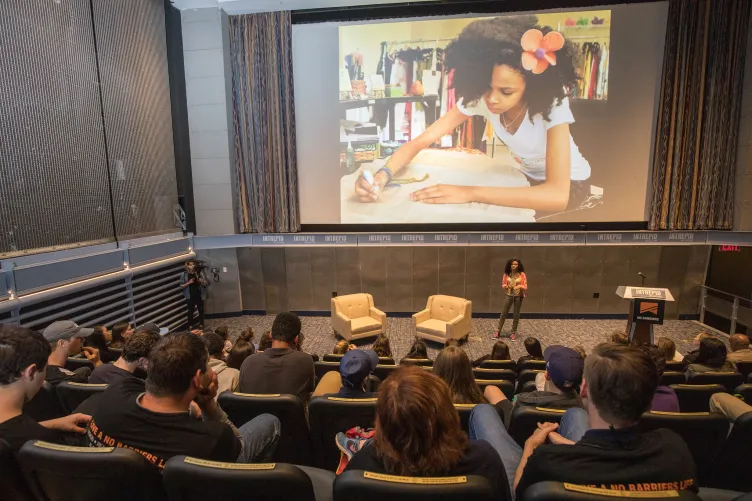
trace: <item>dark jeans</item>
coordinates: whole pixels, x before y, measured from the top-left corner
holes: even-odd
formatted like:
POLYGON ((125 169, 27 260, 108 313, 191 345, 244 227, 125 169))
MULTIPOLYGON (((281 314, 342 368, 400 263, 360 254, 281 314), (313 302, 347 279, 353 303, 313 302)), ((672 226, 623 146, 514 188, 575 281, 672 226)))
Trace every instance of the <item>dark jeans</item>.
POLYGON ((197 309, 199 318, 199 325, 203 327, 204 323, 204 302, 199 295, 198 297, 189 297, 187 300, 187 321, 189 330, 194 324, 194 310, 197 309))
POLYGON ((521 305, 524 298, 521 296, 512 296, 506 295, 505 298, 504 303, 497 330, 501 333, 503 328, 504 323, 510 309, 513 305, 513 321, 512 332, 516 334, 518 327, 521 305))

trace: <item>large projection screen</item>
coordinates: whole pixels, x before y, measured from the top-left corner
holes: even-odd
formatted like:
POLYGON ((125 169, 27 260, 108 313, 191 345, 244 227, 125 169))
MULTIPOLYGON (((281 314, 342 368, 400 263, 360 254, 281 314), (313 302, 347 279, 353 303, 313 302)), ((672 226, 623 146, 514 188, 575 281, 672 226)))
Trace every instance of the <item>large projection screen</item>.
POLYGON ((328 225, 575 222, 644 222, 667 13, 665 1, 585 10, 388 20, 352 23, 303 24, 292 27, 299 190, 302 223, 328 225))

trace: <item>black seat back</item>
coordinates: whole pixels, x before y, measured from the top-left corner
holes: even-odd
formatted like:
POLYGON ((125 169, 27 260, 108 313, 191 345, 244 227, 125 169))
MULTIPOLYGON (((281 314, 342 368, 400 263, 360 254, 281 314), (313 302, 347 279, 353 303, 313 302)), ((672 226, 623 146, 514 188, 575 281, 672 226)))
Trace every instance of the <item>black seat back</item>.
POLYGON ((677 384, 669 386, 676 392, 679 403, 679 407, 682 413, 691 412, 709 412, 709 405, 710 397, 715 393, 722 392, 726 392, 726 387, 716 384, 702 385, 696 384, 677 384))
POLYGON ((94 367, 93 363, 88 360, 89 359, 83 358, 68 358, 65 364, 65 369, 72 371, 74 371, 82 367, 86 367, 93 371, 94 367))
POLYGON ((701 485, 705 485, 704 481, 708 476, 710 466, 718 454, 728 433, 729 427, 728 419, 722 414, 718 412, 703 412, 675 413, 651 411, 644 413, 638 425, 642 431, 649 431, 664 428, 674 431, 684 439, 692 455, 696 465, 701 485))
POLYGON ((237 393, 226 391, 219 395, 218 402, 220 406, 227 414, 229 418, 236 427, 240 427, 255 417, 266 413, 276 416, 281 423, 280 438, 273 457, 275 461, 306 465, 312 464, 309 435, 304 406, 296 396, 275 394, 268 395, 237 393))
POLYGON ((373 374, 377 377, 383 382, 388 376, 400 367, 396 365, 382 365, 380 364, 376 366, 373 374))
POLYGON ((476 404, 459 404, 455 403, 454 406, 458 413, 460 418, 461 427, 465 432, 469 432, 469 421, 472 411, 476 404))
POLYGON ((55 387, 51 384, 45 381, 41 388, 33 398, 23 406, 23 413, 29 416, 36 421, 40 422, 58 418, 66 414, 57 396, 55 387))
POLYGON ((740 385, 734 390, 733 394, 742 398, 743 401, 749 405, 752 405, 752 384, 746 383, 741 385, 740 385))
POLYGON ((19 468, 12 450, 4 440, 0 439, 0 491, 2 494, 2 499, 9 501, 33 501, 34 497, 24 479, 19 468))
POLYGON ((522 372, 524 370, 532 370, 541 371, 546 369, 546 362, 543 360, 528 360, 518 365, 518 372, 522 372))
POLYGON ((494 497, 493 487, 489 481, 483 477, 471 475, 459 477, 425 478, 401 477, 377 474, 360 470, 351 470, 339 475, 334 483, 334 501, 436 501, 491 501, 494 497))
POLYGON ((480 363, 480 368, 489 369, 508 369, 517 372, 518 368, 516 362, 511 360, 487 360, 480 363))
POLYGON ((423 359, 403 358, 400 362, 400 364, 405 365, 412 365, 428 367, 433 367, 433 360, 427 359, 423 359))
POLYGON ((512 400, 514 396, 514 392, 515 386, 513 382, 506 380, 486 380, 476 379, 475 382, 483 392, 487 386, 495 386, 502 390, 507 399, 512 400))
POLYGON ((746 382, 747 377, 752 373, 752 362, 739 362, 735 362, 734 366, 735 365, 737 369, 737 372, 741 373, 746 382))
POLYGON ((518 384, 516 389, 517 393, 527 393, 537 391, 536 382, 534 381, 528 381, 526 382, 520 386, 518 382, 518 384))
POLYGON ((663 373, 660 381, 660 385, 667 386, 678 384, 684 384, 686 381, 686 376, 684 372, 672 371, 667 371, 663 373))
POLYGON ((319 362, 314 362, 315 376, 319 382, 327 372, 334 371, 339 371, 339 361, 335 362, 317 361, 319 362))
POLYGON ((315 501, 312 483, 309 477, 301 470, 293 465, 281 463, 257 464, 245 464, 223 463, 183 456, 176 456, 167 461, 163 474, 165 489, 171 501, 204 501, 211 500, 234 501, 276 501, 282 499, 286 501, 315 501))
POLYGON ((316 459, 316 465, 320 468, 335 471, 339 463, 340 453, 335 440, 337 433, 345 432, 354 427, 373 428, 376 414, 376 398, 358 399, 352 399, 327 396, 313 397, 309 404, 309 414, 311 441, 316 459))
POLYGON ((395 365, 395 360, 391 357, 379 357, 379 361, 378 364, 383 365, 395 365))
POLYGON ((739 372, 707 372, 705 373, 690 373, 687 379, 687 384, 697 384, 701 385, 718 384, 724 386, 730 393, 738 386, 744 383, 744 378, 739 372))
POLYGON ((321 359, 325 362, 335 362, 339 363, 344 355, 342 354, 325 354, 327 355, 323 355, 323 359, 321 359))
POLYGON ((752 477, 749 473, 749 465, 752 460, 752 412, 747 412, 736 419, 730 432, 711 467, 711 473, 706 476, 706 486, 743 492, 752 492, 752 477))
POLYGON ((686 368, 685 367, 685 362, 681 361, 666 361, 666 364, 665 371, 669 371, 684 372, 686 368))
POLYGON ((107 384, 90 384, 71 382, 66 381, 59 384, 55 390, 63 408, 67 413, 71 413, 88 398, 93 395, 104 392, 108 386, 107 384))
POLYGON ((52 501, 102 501, 163 500, 165 496, 159 472, 140 454, 130 449, 120 448, 69 447, 40 441, 29 441, 22 447, 17 456, 19 464, 31 489, 39 500, 52 501))
POLYGON ((484 380, 505 380, 513 382, 516 380, 517 375, 515 371, 510 369, 495 369, 477 368, 473 368, 474 378, 484 380))
POLYGON ((527 369, 519 372, 517 382, 519 387, 529 381, 535 381, 537 374, 544 372, 546 371, 544 370, 527 369))
POLYGON ((552 422, 559 423, 566 409, 552 409, 518 404, 514 406, 511 416, 509 428, 509 434, 517 443, 523 446, 525 442, 533 433, 537 428, 537 423, 542 422, 552 422))
POLYGON ((680 501, 700 501, 700 497, 690 491, 660 491, 656 492, 654 497, 647 492, 634 491, 634 496, 630 496, 630 491, 612 491, 607 489, 549 481, 534 483, 524 491, 521 501, 612 501, 617 498, 628 498, 632 497, 640 499, 664 499, 668 498, 680 501), (670 496, 665 495, 670 492, 670 496))

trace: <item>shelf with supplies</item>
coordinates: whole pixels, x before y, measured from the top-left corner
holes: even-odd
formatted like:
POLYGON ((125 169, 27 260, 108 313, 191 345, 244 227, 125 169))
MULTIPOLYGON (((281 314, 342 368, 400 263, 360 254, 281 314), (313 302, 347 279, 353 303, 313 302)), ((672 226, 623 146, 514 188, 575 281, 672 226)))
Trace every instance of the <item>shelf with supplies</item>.
POLYGON ((389 107, 389 139, 394 141, 394 125, 395 105, 402 103, 423 103, 426 108, 426 127, 430 126, 437 118, 437 109, 438 95, 403 95, 405 96, 376 98, 354 100, 340 101, 339 104, 343 117, 347 110, 373 106, 389 107))

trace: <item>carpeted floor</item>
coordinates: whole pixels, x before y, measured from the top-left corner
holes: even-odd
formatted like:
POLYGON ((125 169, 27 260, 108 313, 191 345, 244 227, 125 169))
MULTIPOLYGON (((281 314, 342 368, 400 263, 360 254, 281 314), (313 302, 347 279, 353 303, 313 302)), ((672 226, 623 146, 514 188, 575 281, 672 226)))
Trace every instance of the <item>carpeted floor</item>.
MULTIPOLYGON (((560 344, 572 347, 580 345, 588 352, 596 345, 609 339, 612 333, 617 330, 624 331, 626 320, 566 320, 544 319, 522 319, 520 323, 517 340, 513 342, 507 339, 513 360, 526 354, 523 343, 525 337, 532 336, 539 339, 544 348, 553 344, 560 344)), ((304 351, 321 355, 331 352, 336 340, 332 331, 329 317, 302 317, 303 331, 305 338, 303 347, 304 351)), ((670 338, 675 342, 678 350, 683 354, 697 348, 692 343, 693 338, 703 330, 702 326, 692 321, 671 320, 655 328, 657 338, 663 336, 670 338)), ((496 319, 473 319, 473 326, 469 341, 463 346, 472 360, 490 352, 494 341, 490 336, 498 323, 496 319)), ((215 328, 225 324, 230 330, 230 336, 234 340, 245 327, 252 326, 256 341, 262 332, 270 330, 275 316, 266 316, 247 316, 207 320, 207 328, 215 328)), ((414 339, 412 318, 388 318, 387 330, 394 358, 398 360, 406 355, 414 339)), ((429 356, 434 359, 441 347, 439 344, 428 342, 429 356)), ((361 348, 369 348, 373 339, 366 338, 355 342, 361 348)), ((727 337, 718 336, 726 343, 727 337)))

